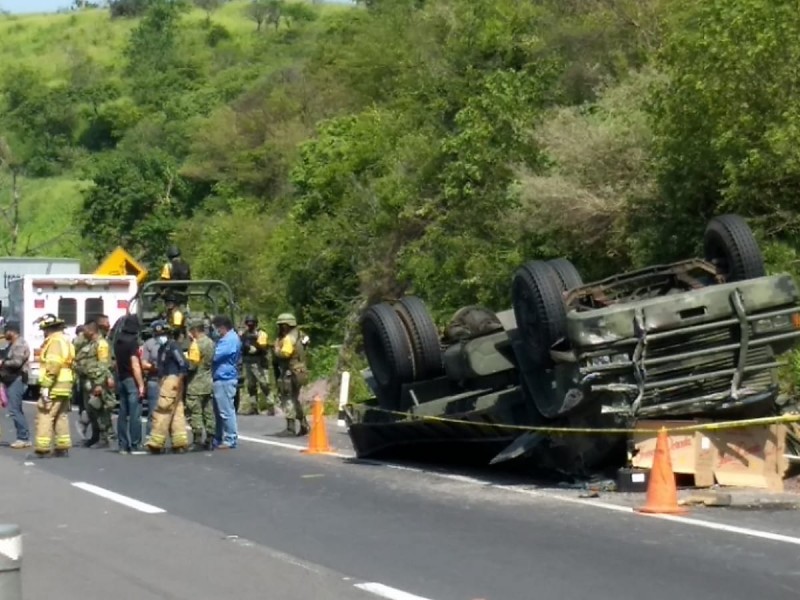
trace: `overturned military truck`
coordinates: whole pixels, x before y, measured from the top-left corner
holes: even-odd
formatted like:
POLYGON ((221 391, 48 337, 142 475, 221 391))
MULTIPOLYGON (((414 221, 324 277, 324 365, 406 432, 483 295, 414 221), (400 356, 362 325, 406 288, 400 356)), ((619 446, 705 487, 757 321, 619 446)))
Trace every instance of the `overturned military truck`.
POLYGON ((661 418, 739 419, 777 414, 783 401, 779 391, 777 356, 795 347, 800 333, 800 295, 791 275, 767 275, 759 247, 747 223, 735 214, 712 218, 704 234, 704 257, 644 268, 585 285, 573 264, 564 258, 529 262, 515 271, 511 283, 513 309, 496 313, 477 305, 459 310, 441 336, 421 299, 411 296, 370 306, 362 317, 362 331, 369 368, 364 374, 375 396, 365 403, 347 406, 349 432, 358 457, 411 455, 429 460, 465 459, 493 464, 518 459, 561 472, 587 474, 603 467, 622 466, 626 455, 626 436, 528 431, 524 427, 630 428, 640 419, 661 418))

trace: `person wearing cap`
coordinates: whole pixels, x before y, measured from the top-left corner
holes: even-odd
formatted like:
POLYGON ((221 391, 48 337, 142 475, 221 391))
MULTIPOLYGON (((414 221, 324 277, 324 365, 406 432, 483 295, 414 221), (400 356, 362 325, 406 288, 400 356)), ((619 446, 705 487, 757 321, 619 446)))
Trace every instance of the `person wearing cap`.
POLYGON ((214 343, 206 334, 203 319, 195 319, 189 322, 189 335, 192 340, 188 350, 189 371, 186 392, 186 411, 193 434, 193 443, 195 448, 199 450, 207 450, 212 449, 212 443, 216 429, 213 398, 212 365, 215 349, 214 343))
POLYGON ((8 412, 13 421, 16 432, 16 440, 9 446, 14 449, 21 449, 31 447, 29 428, 23 410, 23 397, 26 391, 28 374, 28 364, 30 357, 30 348, 20 333, 20 324, 16 321, 8 321, 4 327, 4 335, 9 345, 4 359, 0 361, 0 381, 5 388, 8 401, 8 412))
POLYGON ((271 416, 275 414, 274 397, 270 391, 268 365, 270 345, 267 333, 262 329, 258 327, 258 319, 253 315, 247 315, 244 320, 245 328, 240 335, 242 342, 242 360, 244 379, 244 393, 238 413, 245 415, 259 413, 259 403, 258 392, 260 388, 265 398, 267 414, 271 416))
MULTIPOLYGON (((160 275, 161 281, 187 281, 191 280, 191 269, 189 263, 184 260, 178 247, 173 245, 168 248, 166 255, 168 260, 163 266, 160 275)), ((189 288, 185 285, 172 285, 162 290, 162 295, 165 300, 174 302, 177 304, 185 304, 187 301, 186 293, 189 288)))
POLYGON ((77 351, 73 365, 74 373, 82 379, 83 400, 92 428, 92 436, 83 443, 85 447, 104 448, 111 446, 115 438, 112 423, 112 412, 116 400, 114 392, 115 384, 111 368, 111 356, 108 342, 102 338, 98 324, 94 320, 84 324, 83 335, 86 341, 77 351))
POLYGON ((44 333, 45 339, 40 352, 41 362, 40 381, 40 397, 37 403, 36 428, 34 449, 37 456, 42 457, 51 455, 55 433, 55 456, 67 456, 72 444, 70 434, 68 417, 69 405, 74 379, 72 364, 75 358, 74 347, 64 334, 65 322, 53 314, 48 314, 34 321, 44 333))
POLYGON ((145 377, 146 383, 146 394, 148 410, 148 414, 146 428, 146 435, 149 436, 152 429, 152 420, 159 394, 159 380, 157 368, 158 358, 158 353, 160 346, 158 339, 153 335, 152 325, 142 329, 142 335, 143 343, 141 349, 141 362, 145 377))
POLYGON ((307 434, 310 428, 301 403, 299 399, 302 386, 308 382, 308 371, 306 363, 306 348, 309 342, 308 337, 298 329, 296 318, 292 313, 282 313, 277 319, 278 334, 274 349, 274 364, 276 369, 278 390, 282 409, 286 417, 286 429, 277 435, 282 436, 302 436, 307 434), (295 421, 299 421, 299 430, 295 431, 295 421))
POLYGON ((161 321, 153 324, 152 329, 160 344, 158 356, 158 370, 160 377, 159 397, 154 411, 152 428, 146 444, 151 453, 158 454, 166 448, 167 439, 171 437, 173 452, 183 452, 188 444, 184 406, 181 400, 185 375, 188 369, 188 364, 180 347, 174 338, 178 334, 171 331, 167 323, 161 321))

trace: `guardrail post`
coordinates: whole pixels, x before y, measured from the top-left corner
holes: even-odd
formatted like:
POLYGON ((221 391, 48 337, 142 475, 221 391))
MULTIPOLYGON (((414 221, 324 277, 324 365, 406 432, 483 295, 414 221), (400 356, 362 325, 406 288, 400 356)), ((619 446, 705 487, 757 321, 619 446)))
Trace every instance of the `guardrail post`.
POLYGON ((0 600, 22 600, 22 539, 20 527, 16 525, 2 524, 0 528, 0 600))

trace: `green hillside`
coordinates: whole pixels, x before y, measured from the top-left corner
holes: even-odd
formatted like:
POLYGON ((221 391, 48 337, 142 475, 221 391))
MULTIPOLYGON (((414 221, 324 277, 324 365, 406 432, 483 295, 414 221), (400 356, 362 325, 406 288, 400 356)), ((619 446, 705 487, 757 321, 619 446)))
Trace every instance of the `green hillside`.
MULTIPOLYGON (((479 302, 499 309, 509 305, 509 275, 523 260, 568 255, 588 280, 632 267, 696 255, 709 216, 730 210, 747 216, 758 232, 772 268, 797 270, 800 124, 795 97, 800 24, 790 3, 761 0, 587 0, 370 0, 355 7, 272 0, 222 2, 210 15, 186 2, 124 0, 148 7, 138 18, 112 18, 107 8, 66 14, 0 18, 0 161, 0 204, 10 207, 12 170, 18 176, 21 205, 16 251, 80 256, 89 268, 120 242, 150 266, 158 266, 171 239, 179 243, 199 276, 230 280, 244 308, 270 318, 288 307, 297 312, 318 344, 346 342, 339 360, 352 360, 355 318, 367 303, 408 291, 424 297, 442 323, 460 306, 479 302), (263 22, 258 31, 253 11, 262 11, 263 22)), ((8 247, 12 228, 0 229, 0 241, 8 247)))

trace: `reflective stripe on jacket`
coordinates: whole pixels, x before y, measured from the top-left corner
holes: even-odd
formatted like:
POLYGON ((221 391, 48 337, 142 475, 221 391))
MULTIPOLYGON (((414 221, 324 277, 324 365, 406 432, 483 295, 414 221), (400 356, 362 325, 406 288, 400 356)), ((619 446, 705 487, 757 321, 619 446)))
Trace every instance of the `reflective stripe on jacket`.
POLYGON ((41 356, 42 369, 40 379, 41 387, 49 389, 51 396, 60 397, 71 397, 74 379, 72 367, 75 357, 74 345, 68 340, 63 332, 57 332, 50 335, 45 341, 42 347, 41 356))

